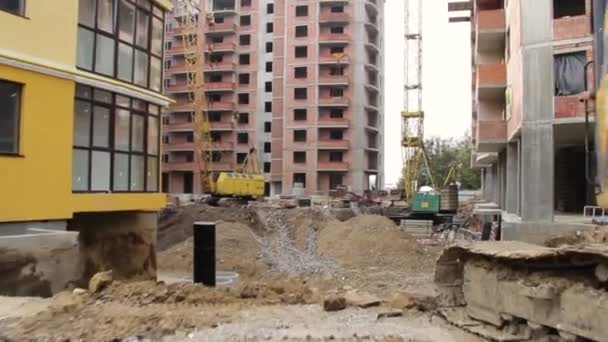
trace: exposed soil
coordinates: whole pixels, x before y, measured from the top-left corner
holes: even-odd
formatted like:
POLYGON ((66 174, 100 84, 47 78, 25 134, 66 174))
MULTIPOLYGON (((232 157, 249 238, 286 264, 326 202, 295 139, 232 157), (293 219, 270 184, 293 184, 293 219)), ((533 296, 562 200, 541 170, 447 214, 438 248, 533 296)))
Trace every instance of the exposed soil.
POLYGON ((214 340, 258 340, 262 338, 304 340, 309 333, 319 340, 335 338, 350 339, 358 333, 377 340, 470 341, 453 335, 445 325, 429 322, 429 314, 407 305, 407 315, 396 324, 375 320, 385 305, 370 310, 349 311, 343 316, 347 323, 321 310, 322 299, 329 294, 355 292, 379 298, 389 309, 394 310, 392 303, 403 294, 432 302, 435 291, 432 283, 433 265, 442 246, 412 239, 390 220, 377 215, 360 215, 341 222, 329 210, 308 208, 282 209, 259 206, 222 208, 192 205, 162 216, 158 244, 164 246, 158 257, 159 273, 189 278, 192 271, 192 222, 199 220, 217 220, 217 254, 218 270, 239 272, 240 284, 234 289, 211 289, 189 283, 137 282, 116 282, 96 293, 80 291, 60 293, 45 303, 50 309, 34 314, 9 316, 3 319, 0 311, 0 337, 11 340, 62 339, 96 341, 140 335, 155 339, 171 335, 173 340, 184 340, 189 333, 204 340, 209 336, 214 340), (278 333, 263 334, 281 315, 290 315, 278 333), (424 327, 415 333, 398 327, 424 327), (320 324, 324 327, 320 330, 314 328, 320 324))
POLYGON ((594 228, 596 229, 590 230, 583 230, 574 232, 570 234, 556 237, 550 239, 544 242, 545 247, 559 247, 565 245, 572 245, 595 244, 604 244, 608 243, 608 229, 599 227, 594 228))

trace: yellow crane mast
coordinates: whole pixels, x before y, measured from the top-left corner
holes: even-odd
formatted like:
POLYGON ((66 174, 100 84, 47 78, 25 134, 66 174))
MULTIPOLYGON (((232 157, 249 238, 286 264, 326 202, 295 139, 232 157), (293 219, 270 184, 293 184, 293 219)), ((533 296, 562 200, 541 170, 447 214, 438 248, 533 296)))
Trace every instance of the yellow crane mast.
POLYGON ((214 191, 213 186, 213 176, 209 171, 212 161, 210 148, 211 146, 211 140, 207 108, 208 104, 204 87, 205 83, 203 69, 203 48, 202 37, 204 20, 208 19, 204 10, 199 6, 199 2, 195 0, 181 0, 180 3, 182 32, 182 40, 184 51, 187 80, 188 94, 188 103, 192 105, 193 140, 194 142, 194 157, 195 163, 200 179, 200 185, 201 193, 211 193, 214 191))

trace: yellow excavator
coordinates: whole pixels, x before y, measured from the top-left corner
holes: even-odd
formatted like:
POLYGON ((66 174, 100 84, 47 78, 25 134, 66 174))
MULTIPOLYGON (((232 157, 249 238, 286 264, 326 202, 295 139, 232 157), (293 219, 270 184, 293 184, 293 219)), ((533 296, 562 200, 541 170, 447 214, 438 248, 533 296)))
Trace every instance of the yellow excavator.
POLYGON ((249 152, 242 164, 233 172, 220 172, 215 179, 211 181, 211 202, 222 197, 235 197, 249 199, 260 198, 264 196, 265 187, 265 181, 264 176, 260 171, 258 167, 256 148, 250 148, 249 152))

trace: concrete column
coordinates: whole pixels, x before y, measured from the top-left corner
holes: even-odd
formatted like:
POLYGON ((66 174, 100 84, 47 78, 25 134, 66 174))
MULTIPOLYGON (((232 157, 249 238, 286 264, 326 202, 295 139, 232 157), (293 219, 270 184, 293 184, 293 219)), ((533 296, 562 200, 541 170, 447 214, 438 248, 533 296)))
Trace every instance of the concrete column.
POLYGON ((523 87, 521 135, 521 219, 531 221, 553 221, 554 173, 554 153, 553 130, 554 105, 553 98, 554 81, 553 72, 553 49, 552 42, 553 38, 552 11, 553 2, 549 0, 522 0, 521 4, 522 26, 522 46, 521 51, 523 79, 523 87))
POLYGON ((493 203, 500 204, 500 180, 499 167, 498 160, 497 162, 493 164, 491 169, 492 171, 492 189, 491 200, 493 203))
POLYGON ((507 144, 506 155, 507 160, 506 171, 506 181, 507 185, 506 189, 506 204, 505 208, 508 213, 518 213, 519 189, 519 166, 518 143, 517 142, 507 144))

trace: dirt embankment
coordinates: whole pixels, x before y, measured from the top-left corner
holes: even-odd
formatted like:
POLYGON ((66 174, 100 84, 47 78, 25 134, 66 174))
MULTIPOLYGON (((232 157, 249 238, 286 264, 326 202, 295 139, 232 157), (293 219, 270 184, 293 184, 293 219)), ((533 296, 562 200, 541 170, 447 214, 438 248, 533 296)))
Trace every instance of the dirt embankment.
POLYGON ((577 231, 570 234, 556 237, 550 239, 544 242, 545 247, 559 247, 563 245, 573 245, 596 244, 608 244, 608 229, 598 227, 592 230, 587 230, 577 231))

